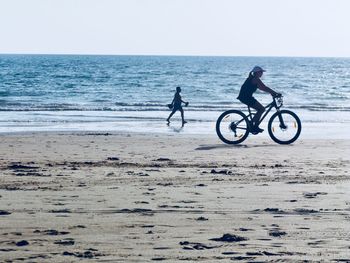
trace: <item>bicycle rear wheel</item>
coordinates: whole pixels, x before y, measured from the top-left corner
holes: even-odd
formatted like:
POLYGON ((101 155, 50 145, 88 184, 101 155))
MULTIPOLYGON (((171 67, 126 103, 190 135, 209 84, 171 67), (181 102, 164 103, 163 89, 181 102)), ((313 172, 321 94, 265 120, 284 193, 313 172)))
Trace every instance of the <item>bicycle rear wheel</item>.
POLYGON ((248 137, 249 133, 249 126, 247 117, 240 111, 236 110, 230 110, 221 114, 217 120, 216 125, 216 131, 219 138, 224 142, 228 144, 238 144, 244 141, 248 137))
POLYGON ((287 110, 280 110, 272 115, 269 121, 268 126, 268 130, 269 134, 273 141, 280 144, 290 144, 297 140, 301 132, 301 122, 298 116, 294 112, 287 110))

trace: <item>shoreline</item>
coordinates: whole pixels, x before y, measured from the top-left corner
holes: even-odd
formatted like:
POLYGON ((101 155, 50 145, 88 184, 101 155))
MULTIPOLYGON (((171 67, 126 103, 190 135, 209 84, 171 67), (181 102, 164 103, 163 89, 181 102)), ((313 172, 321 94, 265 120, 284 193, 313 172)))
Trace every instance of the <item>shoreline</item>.
MULTIPOLYGON (((86 126, 82 126, 78 128, 74 124, 74 128, 60 128, 50 129, 44 128, 29 130, 25 126, 25 132, 21 126, 19 130, 11 131, 0 131, 0 136, 39 134, 45 133, 50 134, 109 134, 113 135, 124 134, 146 134, 150 136, 154 135, 175 136, 196 136, 217 138, 214 122, 199 122, 195 123, 189 122, 183 128, 180 121, 176 119, 168 126, 165 121, 163 122, 157 122, 149 123, 150 122, 139 123, 128 127, 120 125, 116 122, 111 123, 111 125, 103 126, 99 123, 91 123, 90 128, 86 126), (143 128, 138 128, 139 125, 143 128)), ((296 142, 300 140, 350 140, 350 134, 347 132, 350 128, 350 123, 302 123, 302 130, 300 136, 296 142)), ((256 135, 249 134, 247 141, 256 140, 271 140, 268 133, 266 121, 259 126, 265 129, 263 133, 256 135)))
MULTIPOLYGON (((185 111, 185 119, 189 122, 182 128, 179 114, 177 113, 172 120, 171 124, 167 126, 165 121, 169 112, 151 112, 108 112, 104 115, 99 112, 83 112, 78 114, 75 112, 52 112, 48 113, 38 112, 34 112, 23 115, 14 114, 4 115, 0 127, 0 134, 9 134, 44 132, 56 132, 60 133, 65 132, 128 133, 167 134, 179 134, 216 136, 215 128, 216 120, 222 112, 197 112, 185 111)), ((347 132, 350 128, 350 115, 346 112, 327 112, 329 113, 318 112, 316 115, 312 112, 302 112, 297 112, 302 122, 302 129, 301 138, 308 139, 316 138, 319 139, 350 139, 349 133, 347 132)), ((260 126, 266 131, 256 137, 265 139, 269 137, 267 133, 267 120, 266 118, 260 126)))

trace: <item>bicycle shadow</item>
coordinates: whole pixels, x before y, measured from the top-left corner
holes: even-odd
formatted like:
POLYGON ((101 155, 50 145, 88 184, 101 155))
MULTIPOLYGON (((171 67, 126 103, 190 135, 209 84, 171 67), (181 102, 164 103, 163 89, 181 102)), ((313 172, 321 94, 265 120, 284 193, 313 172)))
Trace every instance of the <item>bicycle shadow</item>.
POLYGON ((198 147, 194 149, 197 150, 201 150, 199 151, 208 150, 218 149, 233 148, 251 148, 268 147, 275 147, 280 145, 270 144, 250 145, 242 144, 233 145, 223 144, 216 144, 214 145, 201 145, 198 147))

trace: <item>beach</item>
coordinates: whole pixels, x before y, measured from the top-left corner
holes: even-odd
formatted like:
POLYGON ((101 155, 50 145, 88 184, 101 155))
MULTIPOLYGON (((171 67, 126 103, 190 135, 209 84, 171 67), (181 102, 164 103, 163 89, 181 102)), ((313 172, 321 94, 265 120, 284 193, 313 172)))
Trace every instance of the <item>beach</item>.
POLYGON ((0 1, 0 42, 0 263, 24 262, 28 263, 107 262, 135 263, 156 262, 202 262, 206 263, 235 262, 259 263, 264 262, 350 262, 350 36, 348 27, 350 23, 350 1, 287 0, 283 1, 211 1, 193 0, 181 1, 85 0, 0 1))
POLYGON ((350 139, 324 139, 300 138, 295 144, 283 146, 275 143, 267 137, 250 137, 243 144, 235 146, 225 145, 214 135, 170 133, 61 132, 48 132, 0 134, 1 175, 0 180, 0 262, 72 262, 80 260, 92 260, 96 262, 151 262, 155 261, 172 262, 237 262, 296 262, 301 261, 348 262, 350 245, 350 200, 349 195, 350 139))

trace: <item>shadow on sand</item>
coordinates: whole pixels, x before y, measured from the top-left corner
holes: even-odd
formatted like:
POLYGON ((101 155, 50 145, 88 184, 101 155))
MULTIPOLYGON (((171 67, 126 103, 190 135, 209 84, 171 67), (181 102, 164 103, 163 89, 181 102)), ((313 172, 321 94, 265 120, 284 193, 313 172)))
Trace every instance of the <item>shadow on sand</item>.
MULTIPOLYGON (((253 145, 239 144, 235 145, 221 144, 217 144, 213 145, 201 145, 194 150, 211 150, 216 149, 233 148, 250 148, 267 147, 277 147, 281 145, 275 144, 267 144, 253 145)), ((291 146, 293 145, 288 145, 291 146)))
POLYGON ((183 131, 184 127, 184 125, 178 126, 172 126, 169 124, 167 124, 169 131, 175 133, 181 133, 183 131))

